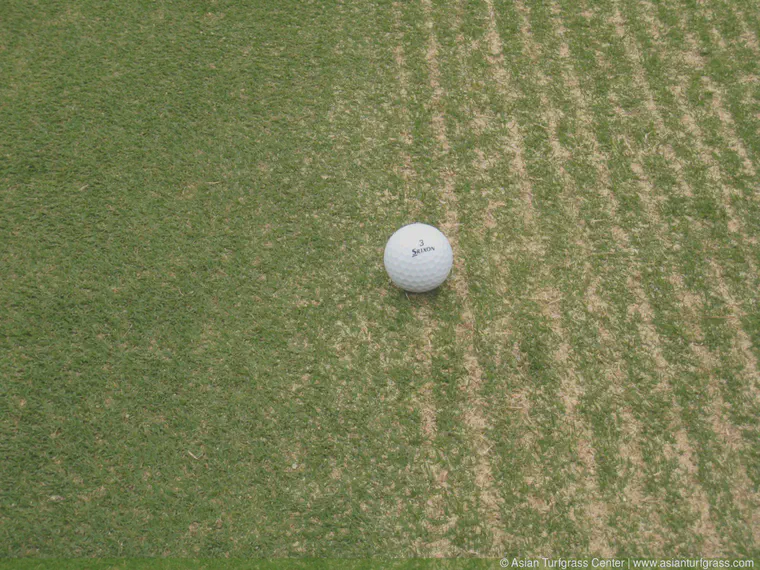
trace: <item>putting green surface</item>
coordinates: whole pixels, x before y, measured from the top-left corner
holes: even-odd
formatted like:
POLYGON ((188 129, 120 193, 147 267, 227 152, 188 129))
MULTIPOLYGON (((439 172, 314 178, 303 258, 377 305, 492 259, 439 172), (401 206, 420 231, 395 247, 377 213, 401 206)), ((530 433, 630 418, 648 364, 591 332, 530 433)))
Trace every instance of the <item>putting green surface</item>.
POLYGON ((9 2, 0 11, 0 557, 382 557, 619 556, 760 558, 760 9, 749 0, 569 0, 261 1, 9 2), (392 286, 381 263, 384 243, 397 228, 416 220, 440 227, 454 246, 455 265, 449 280, 433 294, 408 295, 392 286))

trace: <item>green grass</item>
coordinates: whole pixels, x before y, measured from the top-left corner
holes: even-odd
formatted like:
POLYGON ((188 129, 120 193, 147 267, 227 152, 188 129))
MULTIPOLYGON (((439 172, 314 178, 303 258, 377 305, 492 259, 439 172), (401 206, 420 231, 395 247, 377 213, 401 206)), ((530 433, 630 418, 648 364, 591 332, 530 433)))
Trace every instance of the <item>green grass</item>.
POLYGON ((82 0, 70 4, 5 2, 0 13, 0 557, 205 557, 634 556, 759 557, 760 468, 758 175, 749 173, 738 148, 760 170, 757 7, 747 1, 573 2, 534 3, 494 0, 492 22, 486 0, 270 2, 136 2, 108 5, 82 0), (449 228, 458 261, 451 279, 434 294, 408 296, 391 285, 380 262, 385 239, 411 220, 449 228), (690 60, 689 34, 696 40, 703 67, 690 60), (492 52, 492 31, 497 33, 502 53, 492 52))

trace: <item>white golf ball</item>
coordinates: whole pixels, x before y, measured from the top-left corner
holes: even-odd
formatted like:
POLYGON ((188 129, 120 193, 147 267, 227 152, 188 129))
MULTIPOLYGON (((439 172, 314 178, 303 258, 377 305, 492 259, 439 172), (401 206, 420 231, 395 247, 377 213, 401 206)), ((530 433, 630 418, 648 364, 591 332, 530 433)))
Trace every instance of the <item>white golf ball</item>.
POLYGON ((443 283, 449 275, 453 261, 452 248, 447 238, 435 227, 420 223, 414 223, 398 229, 390 238, 385 248, 384 257, 385 268, 394 284, 407 291, 417 293, 427 292, 434 289, 443 283))

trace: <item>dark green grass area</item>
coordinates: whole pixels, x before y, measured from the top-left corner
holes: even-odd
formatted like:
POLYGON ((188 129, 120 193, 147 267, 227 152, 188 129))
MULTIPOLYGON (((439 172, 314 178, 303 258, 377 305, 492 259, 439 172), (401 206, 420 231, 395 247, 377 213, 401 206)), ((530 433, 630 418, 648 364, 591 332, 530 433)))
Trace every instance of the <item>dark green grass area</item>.
POLYGON ((404 310, 408 300, 389 291, 382 267, 365 260, 378 258, 391 229, 408 220, 396 210, 391 222, 377 214, 375 188, 393 186, 393 133, 363 128, 370 108, 384 130, 391 127, 392 57, 374 48, 390 25, 388 10, 335 3, 242 5, 197 3, 173 4, 4 6, 3 96, 1 253, 3 266, 0 368, 3 398, 2 542, 4 555, 223 555, 231 551, 248 555, 359 554, 411 551, 411 537, 418 536, 427 474, 414 466, 420 422, 408 402, 412 388, 405 354, 417 331, 404 310), (360 335, 368 322, 382 352, 360 335))

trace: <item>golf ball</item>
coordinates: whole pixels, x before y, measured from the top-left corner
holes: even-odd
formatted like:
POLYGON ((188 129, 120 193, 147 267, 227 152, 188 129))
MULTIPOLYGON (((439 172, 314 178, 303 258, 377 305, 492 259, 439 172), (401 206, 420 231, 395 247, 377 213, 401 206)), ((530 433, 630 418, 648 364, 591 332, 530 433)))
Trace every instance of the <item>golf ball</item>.
POLYGON ((407 291, 417 293, 427 292, 441 285, 449 275, 453 261, 452 248, 447 238, 435 227, 420 223, 414 223, 398 229, 387 242, 384 253, 385 268, 394 284, 407 291))

